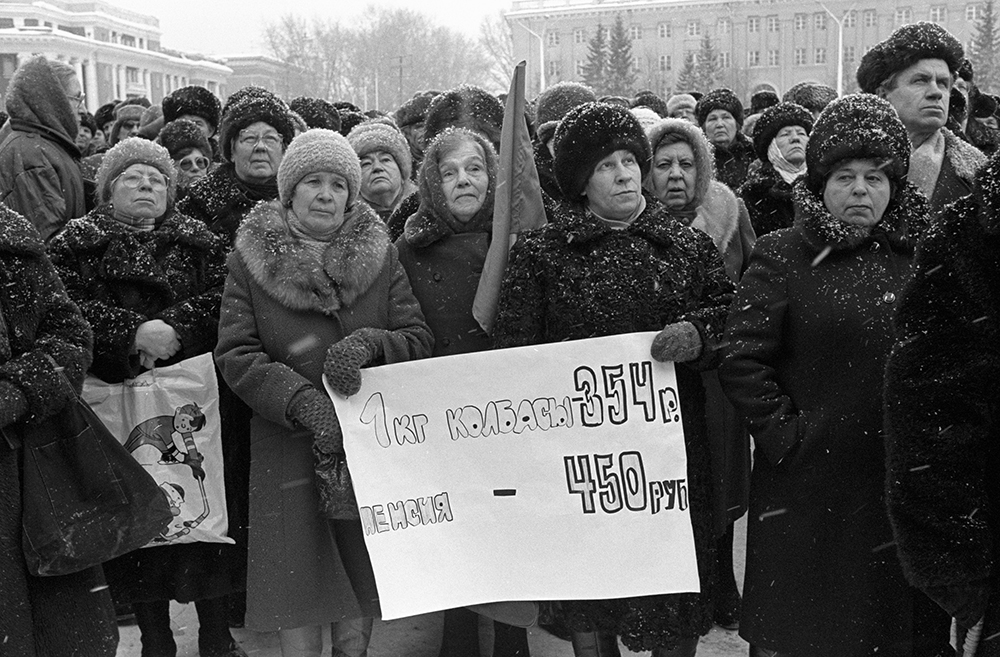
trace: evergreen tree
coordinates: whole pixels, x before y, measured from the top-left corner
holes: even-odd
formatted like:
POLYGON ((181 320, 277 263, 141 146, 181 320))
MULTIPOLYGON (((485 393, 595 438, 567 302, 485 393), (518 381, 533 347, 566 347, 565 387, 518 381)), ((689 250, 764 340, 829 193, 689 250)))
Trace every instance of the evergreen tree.
POLYGON ((595 34, 588 43, 588 57, 583 69, 583 82, 592 88, 598 96, 605 94, 607 77, 608 59, 606 33, 605 29, 599 22, 595 34))
POLYGON ((606 86, 609 94, 621 96, 631 96, 634 90, 636 76, 633 67, 632 45, 631 40, 624 26, 622 18, 619 13, 611 30, 608 49, 607 82, 606 86))
POLYGON ((685 52, 684 64, 682 69, 678 75, 675 87, 676 93, 689 93, 693 91, 706 91, 699 86, 697 71, 696 59, 693 52, 685 52))
POLYGON ((721 73, 721 68, 718 61, 718 55, 707 33, 703 36, 695 67, 695 75, 696 85, 693 89, 704 92, 706 92, 716 87, 721 73))
POLYGON ((973 64, 976 85, 981 90, 987 93, 996 93, 1000 86, 1000 33, 998 33, 997 18, 994 12, 994 0, 987 0, 975 26, 975 33, 971 46, 969 57, 973 64))

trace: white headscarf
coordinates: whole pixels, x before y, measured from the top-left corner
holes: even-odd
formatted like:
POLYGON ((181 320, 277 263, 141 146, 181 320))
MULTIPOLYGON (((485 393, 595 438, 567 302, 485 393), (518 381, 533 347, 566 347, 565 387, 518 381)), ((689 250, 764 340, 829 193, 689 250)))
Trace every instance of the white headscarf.
POLYGON ((798 166, 792 165, 782 154, 776 142, 776 138, 771 141, 768 150, 768 159, 774 168, 785 181, 790 184, 800 176, 805 174, 807 169, 805 160, 798 166))

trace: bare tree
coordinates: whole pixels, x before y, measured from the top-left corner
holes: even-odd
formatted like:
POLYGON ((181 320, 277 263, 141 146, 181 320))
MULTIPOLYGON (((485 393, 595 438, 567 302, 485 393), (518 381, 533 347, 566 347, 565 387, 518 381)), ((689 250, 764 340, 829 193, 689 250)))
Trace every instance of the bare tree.
POLYGON ((514 52, 512 30, 501 11, 484 18, 480 26, 479 44, 490 64, 488 72, 491 91, 499 92, 505 90, 509 87, 511 74, 519 61, 514 52))

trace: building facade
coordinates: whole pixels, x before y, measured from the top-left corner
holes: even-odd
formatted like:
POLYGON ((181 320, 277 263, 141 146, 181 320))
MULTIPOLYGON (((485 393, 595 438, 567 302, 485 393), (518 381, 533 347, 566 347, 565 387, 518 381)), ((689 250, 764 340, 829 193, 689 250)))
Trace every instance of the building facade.
POLYGON ((528 94, 538 93, 540 89, 562 80, 582 81, 589 43, 599 24, 609 29, 620 15, 631 38, 636 89, 650 89, 662 96, 690 90, 674 88, 687 56, 696 56, 707 34, 722 66, 718 85, 731 87, 744 101, 757 90, 770 89, 780 94, 800 81, 818 82, 838 89, 838 61, 842 66, 842 93, 856 91, 855 71, 862 55, 902 24, 928 20, 942 25, 968 47, 975 33, 975 25, 983 9, 983 3, 970 0, 931 0, 927 3, 904 0, 513 0, 511 11, 505 14, 513 35, 515 54, 527 60, 528 94))

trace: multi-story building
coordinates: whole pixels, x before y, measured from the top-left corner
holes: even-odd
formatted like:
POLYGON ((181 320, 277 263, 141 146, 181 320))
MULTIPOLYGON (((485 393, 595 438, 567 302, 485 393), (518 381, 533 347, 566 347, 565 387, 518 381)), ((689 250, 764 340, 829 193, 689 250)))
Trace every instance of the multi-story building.
POLYGON ((0 94, 5 93, 13 72, 23 60, 37 54, 68 63, 75 68, 86 96, 86 106, 91 112, 112 99, 145 96, 155 103, 175 89, 190 85, 204 86, 223 99, 226 95, 226 83, 233 70, 222 62, 165 49, 160 46, 161 34, 158 19, 151 15, 122 9, 102 0, 0 0, 0 94))
POLYGON ((533 95, 543 87, 562 80, 582 81, 589 43, 599 23, 609 29, 620 15, 631 38, 636 89, 650 89, 663 96, 672 93, 687 56, 697 56, 704 36, 708 34, 723 71, 718 85, 729 86, 744 100, 757 90, 770 89, 780 94, 799 81, 811 81, 837 88, 838 62, 842 62, 842 86, 844 94, 857 89, 854 73, 863 54, 901 25, 923 20, 939 23, 968 46, 975 33, 975 24, 983 9, 982 0, 932 0, 927 4, 904 0, 514 0, 506 18, 512 30, 515 53, 527 60, 528 93, 533 95))

